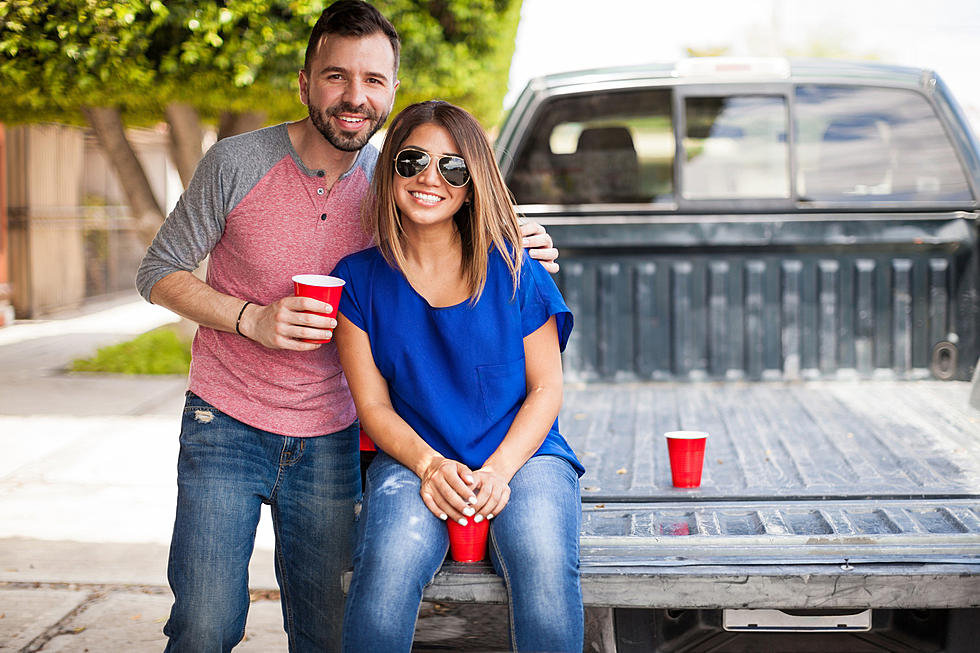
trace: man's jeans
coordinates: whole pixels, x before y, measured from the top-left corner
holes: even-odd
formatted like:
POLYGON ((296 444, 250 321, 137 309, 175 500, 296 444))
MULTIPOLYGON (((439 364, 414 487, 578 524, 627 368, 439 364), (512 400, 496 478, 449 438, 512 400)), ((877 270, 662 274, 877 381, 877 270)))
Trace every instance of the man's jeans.
POLYGON ((164 631, 170 639, 166 652, 228 652, 243 638, 249 601, 248 570, 262 503, 270 504, 276 542, 276 570, 290 652, 339 651, 344 599, 341 587, 341 573, 349 567, 356 505, 360 498, 357 424, 337 433, 311 438, 284 437, 248 426, 224 414, 194 394, 188 393, 183 415, 178 466, 178 496, 168 575, 176 599, 164 631))
MULTIPOLYGON (((578 478, 572 466, 562 458, 546 455, 532 457, 511 480, 511 500, 490 523, 490 558, 498 574, 505 578, 510 612, 510 638, 515 651, 582 652, 584 624, 579 572, 579 532, 581 509, 578 478)), ((447 526, 426 508, 419 494, 420 478, 392 458, 380 451, 368 470, 364 504, 355 551, 354 571, 345 618, 344 650, 349 653, 407 653, 411 648, 422 591, 442 565, 448 548, 447 526)))

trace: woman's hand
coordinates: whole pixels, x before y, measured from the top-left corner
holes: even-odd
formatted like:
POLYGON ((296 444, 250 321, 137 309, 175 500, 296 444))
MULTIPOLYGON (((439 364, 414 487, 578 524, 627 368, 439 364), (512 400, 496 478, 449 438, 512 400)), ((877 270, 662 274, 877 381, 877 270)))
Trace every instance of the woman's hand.
POLYGON ((484 466, 473 473, 475 480, 475 487, 478 491, 475 503, 473 507, 476 511, 475 522, 484 519, 490 519, 499 514, 508 503, 511 491, 509 487, 510 478, 490 466, 484 466))
POLYGON ((443 520, 449 518, 459 522, 476 514, 472 505, 478 501, 473 488, 475 481, 474 474, 465 464, 436 455, 430 462, 421 476, 421 485, 420 494, 427 508, 435 515, 443 520))

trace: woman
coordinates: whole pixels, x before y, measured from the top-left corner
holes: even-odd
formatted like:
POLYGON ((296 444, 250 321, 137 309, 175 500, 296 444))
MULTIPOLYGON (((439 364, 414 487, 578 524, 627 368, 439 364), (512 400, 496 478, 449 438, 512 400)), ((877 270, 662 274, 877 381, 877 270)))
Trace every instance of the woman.
POLYGON ((442 564, 449 544, 445 521, 490 520, 490 559, 508 588, 512 645, 516 651, 582 651, 583 613, 578 566, 580 503, 578 478, 584 470, 557 428, 562 389, 561 352, 572 328, 572 317, 547 271, 522 254, 517 218, 484 132, 473 116, 446 102, 432 101, 409 106, 392 123, 378 162, 365 220, 377 246, 343 259, 333 273, 346 281, 335 338, 361 423, 381 451, 369 467, 344 626, 344 649, 350 651, 410 651, 422 592, 442 564))

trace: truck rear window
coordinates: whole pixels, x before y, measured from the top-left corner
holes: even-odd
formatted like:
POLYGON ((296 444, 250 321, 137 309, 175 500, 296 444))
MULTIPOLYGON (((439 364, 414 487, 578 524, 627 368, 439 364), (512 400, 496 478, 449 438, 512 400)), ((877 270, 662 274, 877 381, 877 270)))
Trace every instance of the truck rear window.
POLYGON ((778 92, 685 95, 680 105, 684 113, 680 130, 681 144, 676 143, 671 89, 608 90, 551 98, 536 111, 508 180, 518 204, 600 204, 672 202, 677 194, 687 200, 798 199, 805 201, 859 203, 878 201, 971 201, 971 194, 959 160, 933 108, 921 94, 905 89, 807 83, 795 87, 792 108, 788 96, 778 92), (791 179, 791 143, 795 148, 795 179, 791 179), (683 152, 678 171, 675 151, 683 152))
POLYGON ((647 203, 668 200, 673 196, 673 164, 675 145, 671 115, 669 90, 657 89, 640 91, 599 93, 555 99, 539 112, 509 180, 509 185, 519 204, 647 203))
POLYGON ((685 122, 683 143, 684 154, 682 193, 685 198, 690 199, 790 198, 789 169, 789 151, 787 137, 788 114, 784 97, 780 95, 733 95, 717 97, 685 97, 684 102, 685 122))
POLYGON ((800 199, 821 201, 932 200, 970 200, 970 192, 957 156, 932 108, 921 94, 910 90, 854 86, 801 85, 796 88, 795 109, 798 165, 797 188, 800 199))

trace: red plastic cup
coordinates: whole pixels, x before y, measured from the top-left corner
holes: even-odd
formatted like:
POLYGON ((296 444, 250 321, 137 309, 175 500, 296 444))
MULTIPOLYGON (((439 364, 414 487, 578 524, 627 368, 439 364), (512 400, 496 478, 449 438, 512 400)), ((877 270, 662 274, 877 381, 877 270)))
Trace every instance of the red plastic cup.
POLYGON ((665 433, 667 443, 673 483, 674 487, 687 488, 700 487, 705 447, 708 433, 701 431, 674 431, 665 433))
POLYGON ((447 522, 450 544, 450 552, 453 559, 458 562, 476 562, 484 559, 486 553, 489 524, 489 520, 484 519, 477 523, 470 518, 465 526, 451 520, 447 522))
MULTIPOLYGON (((339 278, 325 275, 309 274, 292 276, 294 284, 294 295, 313 298, 330 304, 333 312, 316 314, 335 319, 341 294, 345 281, 339 278)), ((304 339, 303 342, 321 344, 330 342, 330 338, 326 339, 304 339)))

